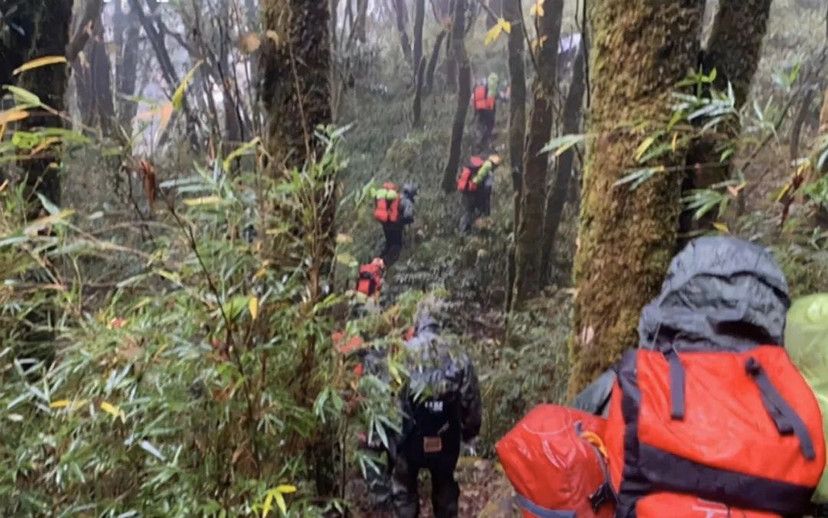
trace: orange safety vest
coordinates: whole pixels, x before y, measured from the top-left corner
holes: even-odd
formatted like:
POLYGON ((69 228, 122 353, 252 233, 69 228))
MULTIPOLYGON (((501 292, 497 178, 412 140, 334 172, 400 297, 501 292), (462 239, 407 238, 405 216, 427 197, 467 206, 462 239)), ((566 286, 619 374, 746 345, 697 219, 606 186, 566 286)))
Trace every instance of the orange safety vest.
POLYGON ((382 282, 382 272, 380 266, 375 264, 368 264, 360 265, 357 286, 357 291, 368 296, 378 295, 382 282))
POLYGON ((463 192, 475 192, 479 186, 472 181, 475 175, 484 164, 484 160, 478 156, 471 157, 469 165, 464 166, 457 181, 457 190, 463 192))
POLYGON ((383 184, 383 189, 391 190, 397 193, 397 195, 392 201, 384 198, 377 198, 374 214, 375 219, 382 223, 397 223, 399 220, 400 198, 397 187, 391 182, 383 184))
POLYGON ((486 85, 480 85, 475 88, 473 94, 475 111, 486 111, 495 109, 495 97, 489 97, 488 86, 486 85))

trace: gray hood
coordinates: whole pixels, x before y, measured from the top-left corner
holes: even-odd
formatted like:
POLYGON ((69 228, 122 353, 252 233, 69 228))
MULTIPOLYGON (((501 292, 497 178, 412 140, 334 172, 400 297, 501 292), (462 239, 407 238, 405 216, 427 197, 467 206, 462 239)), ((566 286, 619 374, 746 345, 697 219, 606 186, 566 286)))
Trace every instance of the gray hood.
POLYGON ((732 237, 703 237, 690 242, 672 261, 660 295, 642 310, 639 327, 640 347, 663 349, 671 345, 678 350, 711 349, 730 350, 743 350, 759 344, 783 344, 786 313, 790 305, 787 281, 771 255, 765 248, 732 237))

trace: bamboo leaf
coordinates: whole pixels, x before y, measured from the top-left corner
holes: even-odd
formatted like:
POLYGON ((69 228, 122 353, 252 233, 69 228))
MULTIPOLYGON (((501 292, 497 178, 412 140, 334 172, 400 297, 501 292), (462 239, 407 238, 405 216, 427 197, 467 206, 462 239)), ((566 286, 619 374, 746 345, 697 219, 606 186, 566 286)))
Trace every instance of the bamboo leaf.
POLYGON ((540 154, 546 153, 554 151, 557 156, 559 156, 565 152, 570 148, 584 141, 587 135, 570 134, 572 135, 566 135, 553 139, 544 146, 539 153, 540 154))
POLYGON ((139 446, 145 451, 149 453, 164 463, 166 461, 166 457, 153 445, 145 440, 139 441, 139 446))
POLYGON ((57 400, 59 401, 55 401, 50 404, 50 408, 55 409, 65 408, 69 406, 72 402, 69 400, 57 400))
POLYGON ((0 111, 0 126, 5 125, 11 122, 15 122, 26 118, 30 115, 27 111, 21 110, 10 110, 6 111, 0 111))
POLYGON ((187 206, 211 205, 218 204, 222 199, 218 196, 213 195, 204 197, 194 198, 184 200, 183 203, 187 206))
POLYGON ((534 4, 530 8, 530 15, 538 17, 544 16, 544 0, 536 0, 534 4))
POLYGON ((172 97, 172 106, 177 110, 181 109, 186 91, 188 86, 192 80, 197 69, 203 64, 204 60, 202 59, 197 62, 188 72, 182 80, 172 97))
POLYGON ((288 494, 293 493, 297 491, 296 487, 292 485, 281 485, 276 488, 276 491, 282 494, 288 494))
POLYGON ((643 141, 641 143, 638 147, 635 154, 635 159, 639 162, 641 158, 652 145, 655 141, 659 134, 655 134, 648 137, 643 141))
POLYGON ((26 63, 14 70, 13 75, 17 75, 25 71, 34 69, 50 65, 62 63, 67 63, 67 59, 63 56, 46 56, 32 60, 26 63))
POLYGON ((229 171, 232 163, 232 161, 245 154, 250 150, 254 148, 261 143, 261 139, 257 137, 252 140, 246 143, 235 150, 228 155, 223 162, 223 167, 225 171, 229 171))
POLYGON ((253 320, 257 320, 259 305, 259 301, 258 297, 253 296, 250 300, 248 306, 250 312, 253 320))
POLYGON ((287 506, 284 498, 282 494, 282 493, 277 491, 276 493, 275 491, 275 498, 277 506, 282 513, 283 514, 287 514, 287 506))
POLYGON ((22 107, 36 107, 41 106, 42 102, 38 96, 22 88, 10 85, 5 85, 5 88, 11 92, 14 95, 16 103, 22 107))
POLYGON ((503 30, 502 26, 498 23, 488 30, 485 37, 484 42, 484 46, 488 46, 498 38, 503 30))
POLYGON ((713 227, 720 232, 727 234, 730 234, 729 229, 727 225, 723 223, 719 222, 715 222, 714 224, 713 222, 713 227))

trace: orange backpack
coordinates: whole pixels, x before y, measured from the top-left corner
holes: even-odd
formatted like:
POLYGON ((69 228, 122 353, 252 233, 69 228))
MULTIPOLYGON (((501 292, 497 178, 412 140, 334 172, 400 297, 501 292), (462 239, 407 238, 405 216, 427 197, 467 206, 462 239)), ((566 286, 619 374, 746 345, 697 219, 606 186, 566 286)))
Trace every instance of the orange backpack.
POLYGON ((484 111, 494 109, 493 103, 494 99, 489 99, 487 85, 479 85, 475 87, 473 94, 475 111, 484 111))
MULTIPOLYGON (((810 508, 810 500, 825 467, 826 456, 820 409, 813 394, 783 348, 778 346, 758 346, 743 352, 717 351, 632 350, 625 354, 618 369, 618 377, 613 392, 605 435, 612 483, 618 494, 618 518, 654 518, 666 515, 662 512, 671 501, 665 497, 649 499, 652 494, 659 492, 687 494, 737 508, 789 515, 806 514, 810 508)), ((774 515, 751 513, 743 516, 760 518, 774 515)), ((668 516, 697 516, 692 514, 677 514, 671 511, 668 516)))
POLYGON ((508 479, 518 494, 518 503, 525 518, 567 517, 588 518, 612 518, 614 514, 614 501, 600 441, 605 422, 602 418, 576 410, 555 405, 543 404, 535 407, 496 444, 497 453, 508 479))
POLYGON ((702 499, 696 496, 673 493, 655 493, 644 497, 637 501, 635 511, 637 518, 662 518, 666 517, 675 518, 782 518, 781 515, 758 511, 751 511, 727 506, 723 504, 702 499))
POLYGON ((383 184, 383 189, 393 191, 398 194, 392 201, 382 197, 377 198, 374 214, 375 219, 382 223, 397 223, 399 220, 400 198, 397 187, 391 182, 383 184))
POLYGON ((476 192, 479 186, 472 181, 474 177, 483 165, 485 162, 481 157, 477 156, 471 157, 469 165, 463 167, 460 175, 457 181, 457 190, 463 192, 476 192))
POLYGON ((382 282, 382 268, 378 265, 374 263, 360 265, 357 286, 357 291, 364 294, 369 297, 379 293, 382 282))

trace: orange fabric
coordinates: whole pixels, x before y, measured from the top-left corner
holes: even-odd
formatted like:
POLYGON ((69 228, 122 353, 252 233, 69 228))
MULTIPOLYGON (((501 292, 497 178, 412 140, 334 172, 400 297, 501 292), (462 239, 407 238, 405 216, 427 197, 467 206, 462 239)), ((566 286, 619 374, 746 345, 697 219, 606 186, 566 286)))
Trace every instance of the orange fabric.
POLYGON ((745 353, 681 353, 680 358, 686 372, 685 395, 686 414, 684 420, 671 420, 669 365, 661 351, 639 350, 637 368, 641 399, 638 423, 638 435, 641 443, 650 445, 668 453, 714 468, 806 486, 816 487, 825 465, 825 443, 823 437, 821 412, 814 395, 783 349, 777 346, 764 346, 745 353), (745 371, 745 362, 752 357, 757 359, 780 394, 796 411, 807 427, 816 451, 816 460, 808 461, 801 452, 798 438, 794 435, 781 436, 763 404, 759 388, 745 371))
POLYGON ((357 291, 368 296, 372 296, 379 293, 382 283, 382 270, 380 266, 376 264, 365 264, 360 266, 359 273, 359 277, 357 283, 357 291))
MULTIPOLYGON (((605 481, 601 455, 592 444, 580 436, 576 428, 576 423, 581 422, 582 432, 589 432, 600 437, 604 430, 605 419, 576 410, 554 405, 543 404, 535 407, 509 432, 497 443, 496 450, 508 479, 520 495, 538 505, 548 509, 575 512, 578 518, 612 518, 615 510, 612 501, 601 506, 598 512, 594 512, 589 501, 589 496, 596 492, 605 481)), ((524 510, 524 518, 535 518, 528 511, 524 510)))
POLYGON ((481 111, 490 110, 494 108, 493 103, 494 99, 489 99, 488 93, 488 89, 486 85, 480 85, 475 88, 473 93, 474 95, 474 107, 475 111, 481 111))
POLYGON ((457 190, 463 192, 473 192, 477 191, 478 187, 472 180, 477 172, 484 163, 484 160, 478 156, 474 156, 470 158, 470 163, 461 170, 461 173, 457 181, 457 190))
POLYGON ((780 515, 771 513, 745 510, 729 507, 723 504, 704 500, 694 496, 674 493, 654 493, 639 500, 636 504, 636 518, 767 518, 781 518, 780 515))
MULTIPOLYGON (((395 223, 399 221, 400 197, 398 193, 397 195, 393 200, 381 199, 377 199, 374 214, 375 219, 382 223, 395 223)), ((398 192, 397 186, 392 183, 386 183, 382 185, 384 189, 392 190, 398 192)))
POLYGON ((603 437, 608 455, 608 465, 612 486, 617 494, 620 490, 624 461, 624 434, 625 430, 621 402, 621 396, 622 396, 618 382, 616 380, 610 400, 608 419, 603 437))
POLYGON ((332 339, 336 350, 342 354, 348 354, 360 348, 364 343, 362 339, 359 335, 355 335, 346 341, 344 332, 339 331, 332 333, 332 339))

